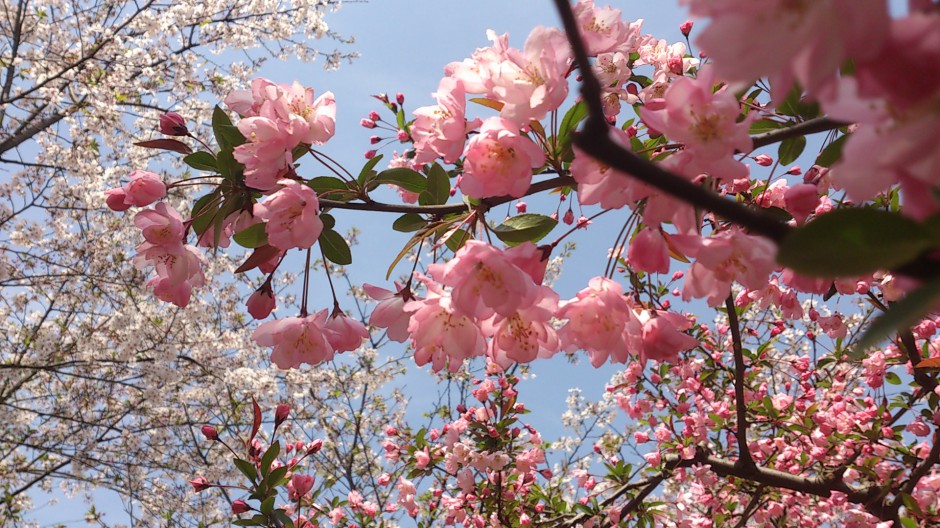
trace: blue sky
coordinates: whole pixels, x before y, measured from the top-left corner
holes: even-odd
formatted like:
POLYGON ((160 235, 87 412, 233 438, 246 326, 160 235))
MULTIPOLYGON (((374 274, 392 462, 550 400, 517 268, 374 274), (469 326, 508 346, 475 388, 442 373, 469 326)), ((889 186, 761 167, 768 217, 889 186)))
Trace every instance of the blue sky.
MULTIPOLYGON (((322 149, 356 173, 364 160, 361 154, 370 148, 368 138, 376 132, 359 127, 359 120, 380 106, 370 95, 381 92, 406 94, 407 110, 434 103, 430 93, 435 92, 445 64, 468 57, 476 48, 487 46, 486 29, 509 33, 511 46, 521 47, 530 30, 537 25, 559 25, 552 3, 547 0, 412 0, 406 1, 374 0, 367 3, 348 3, 326 19, 331 29, 357 40, 350 48, 362 54, 359 59, 335 72, 323 71, 322 63, 268 62, 260 74, 278 83, 298 82, 314 88, 318 95, 329 89, 336 96, 338 112, 336 136, 322 149)), ((585 360, 573 368, 561 357, 535 364, 538 379, 523 389, 523 399, 535 412, 528 416, 548 440, 561 432, 558 417, 563 411, 568 387, 581 386, 589 399, 599 397, 615 367, 594 370, 585 360)), ((386 267, 405 240, 389 228, 395 216, 336 212, 340 230, 356 225, 362 232, 349 270, 354 280, 383 285, 386 267)), ((572 296, 594 276, 602 274, 614 235, 609 226, 622 221, 622 217, 606 228, 602 223, 572 238, 579 248, 576 257, 567 264, 557 288, 563 299, 572 296)), ((677 26, 687 18, 676 0, 641 2, 621 0, 610 3, 624 12, 625 19, 645 19, 644 31, 672 41, 682 40, 677 26)), ((56 506, 42 507, 31 517, 45 527, 61 523, 79 527, 88 508, 80 501, 62 501, 56 506)), ((96 502, 110 524, 126 519, 114 494, 98 494, 96 502)), ((408 378, 409 387, 433 394, 433 378, 420 372, 408 378)), ((333 51, 332 41, 313 42, 325 52, 333 51)), ((46 503, 51 497, 39 494, 33 498, 37 507, 46 503)), ((325 290, 313 294, 328 307, 325 290)), ((382 151, 390 158, 391 149, 382 151)))

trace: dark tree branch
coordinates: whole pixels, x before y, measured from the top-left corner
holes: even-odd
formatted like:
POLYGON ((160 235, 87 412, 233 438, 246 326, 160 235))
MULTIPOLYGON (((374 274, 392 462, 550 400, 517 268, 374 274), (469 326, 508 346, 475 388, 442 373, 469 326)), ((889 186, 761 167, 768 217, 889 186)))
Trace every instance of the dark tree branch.
POLYGON ((736 417, 736 430, 735 435, 737 440, 739 452, 739 464, 745 467, 751 467, 755 465, 747 443, 747 432, 748 428, 747 415, 747 408, 744 391, 745 375, 745 369, 741 336, 738 318, 734 302, 733 293, 726 300, 725 305, 728 314, 735 368, 734 382, 736 417))
POLYGON ((788 127, 759 134, 752 136, 753 148, 755 149, 772 144, 783 141, 790 138, 828 131, 840 128, 848 125, 849 123, 840 122, 824 116, 805 121, 788 127))

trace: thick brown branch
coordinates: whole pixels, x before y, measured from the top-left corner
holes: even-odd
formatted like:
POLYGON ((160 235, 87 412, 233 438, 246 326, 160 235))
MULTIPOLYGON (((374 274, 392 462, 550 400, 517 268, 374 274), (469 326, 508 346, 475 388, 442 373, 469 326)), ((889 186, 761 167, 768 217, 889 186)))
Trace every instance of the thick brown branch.
POLYGON ((741 336, 738 318, 734 302, 733 293, 726 300, 725 305, 728 314, 735 368, 734 384, 736 415, 737 420, 735 433, 739 451, 739 464, 743 466, 754 466, 754 462, 751 456, 747 442, 747 432, 748 428, 747 415, 747 408, 744 391, 745 369, 741 336))

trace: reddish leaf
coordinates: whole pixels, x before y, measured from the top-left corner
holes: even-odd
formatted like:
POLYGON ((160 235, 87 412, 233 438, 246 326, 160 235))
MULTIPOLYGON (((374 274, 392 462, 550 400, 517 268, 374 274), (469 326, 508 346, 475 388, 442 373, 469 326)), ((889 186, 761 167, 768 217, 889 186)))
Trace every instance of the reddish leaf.
POLYGON ((924 370, 935 371, 940 370, 940 357, 934 357, 932 358, 924 359, 917 363, 918 364, 914 367, 918 370, 924 370))
POLYGON ((251 434, 249 438, 248 443, 250 445, 252 440, 253 440, 260 429, 261 425, 262 417, 262 412, 260 407, 252 395, 253 417, 253 422, 251 434))
POLYGON ((156 139, 158 140, 143 141, 134 143, 135 145, 147 148, 151 148, 172 151, 187 155, 194 151, 186 144, 180 141, 173 139, 156 139))
POLYGON ((266 245, 256 248, 246 261, 235 270, 235 273, 242 273, 253 269, 270 260, 280 253, 279 249, 269 245, 266 245))

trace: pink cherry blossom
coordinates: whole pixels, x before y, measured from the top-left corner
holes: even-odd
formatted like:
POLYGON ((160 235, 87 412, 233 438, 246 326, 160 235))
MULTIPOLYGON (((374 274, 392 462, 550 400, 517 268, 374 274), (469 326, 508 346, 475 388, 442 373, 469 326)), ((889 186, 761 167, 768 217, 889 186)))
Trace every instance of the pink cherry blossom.
POLYGON ((254 214, 265 221, 269 244, 280 249, 286 250, 294 248, 308 249, 318 240, 323 228, 323 224, 319 217, 319 203, 317 195, 310 187, 293 180, 280 180, 281 189, 262 202, 255 204, 254 214))
POLYGON ((325 328, 328 313, 326 309, 305 317, 293 317, 275 320, 264 323, 255 330, 252 335, 253 340, 259 345, 273 347, 271 359, 280 369, 298 368, 303 363, 314 365, 333 359, 334 349, 328 340, 325 328))
POLYGON ((877 54, 886 37, 889 18, 886 0, 823 0, 805 1, 773 0, 758 3, 747 0, 684 0, 693 16, 710 17, 710 22, 695 41, 712 60, 719 75, 727 80, 750 82, 763 76, 770 76, 775 100, 788 90, 795 79, 811 94, 819 94, 824 85, 835 78, 839 67, 849 58, 862 59, 877 54), (839 20, 838 28, 833 26, 832 20, 839 20))
POLYGON ((639 352, 640 361, 644 362, 649 359, 657 361, 675 363, 678 359, 678 353, 692 349, 699 345, 698 341, 684 332, 692 327, 692 324, 687 318, 675 313, 663 311, 649 312, 645 311, 640 314, 639 318, 643 325, 642 332, 642 347, 639 352))
POLYGON ((629 31, 630 27, 622 19, 620 9, 614 9, 609 6, 602 8, 595 7, 593 0, 579 0, 573 9, 580 31, 589 55, 595 56, 602 53, 609 52, 626 45, 630 35, 629 31))
POLYGON ((647 126, 686 146, 679 154, 685 154, 674 168, 691 178, 703 173, 707 173, 721 180, 728 181, 748 177, 747 167, 733 158, 736 151, 751 151, 752 141, 748 133, 750 120, 738 121, 741 112, 737 97, 725 86, 714 92, 714 70, 705 66, 695 79, 684 77, 672 83, 666 92, 663 100, 648 101, 641 111, 641 117, 647 126))
MULTIPOLYGON (((635 203, 648 195, 650 191, 648 187, 637 180, 624 173, 617 172, 608 166, 598 162, 575 147, 574 151, 575 155, 570 167, 571 175, 578 184, 577 189, 579 202, 584 205, 598 204, 605 209, 618 208, 635 203)), ((610 127, 609 134, 613 141, 628 149, 631 141, 624 131, 615 127, 610 127)))
POLYGON ((409 338, 408 330, 411 314, 404 309, 406 303, 414 298, 410 288, 405 288, 397 284, 399 290, 395 292, 365 283, 363 288, 367 295, 379 302, 372 312, 370 318, 370 324, 380 328, 386 328, 389 339, 399 342, 404 342, 409 338))
POLYGON ((773 243, 763 238, 745 234, 737 229, 731 229, 708 237, 699 237, 695 235, 676 235, 672 239, 684 253, 696 259, 686 276, 682 294, 683 299, 707 297, 708 306, 720 306, 728 296, 731 290, 731 283, 737 281, 749 288, 759 289, 767 282, 768 276, 775 266, 776 249, 773 243))
POLYGON ((625 363, 631 351, 636 352, 639 348, 635 338, 641 333, 640 323, 626 297, 620 284, 603 277, 596 277, 590 280, 588 287, 578 292, 577 297, 561 304, 555 317, 569 319, 558 333, 564 348, 568 350, 582 349, 589 353, 592 366, 598 367, 611 357, 614 362, 625 363))
POLYGON ((419 108, 413 111, 416 118, 411 128, 411 136, 414 140, 415 156, 413 162, 417 164, 429 163, 440 156, 447 163, 453 163, 463 152, 468 131, 480 125, 479 119, 469 123, 465 118, 466 104, 466 95, 461 81, 451 77, 446 77, 441 80, 435 96, 439 104, 419 108))
POLYGON ((464 172, 458 186, 465 195, 474 198, 508 195, 518 198, 524 195, 528 189, 532 178, 532 169, 541 166, 545 161, 545 155, 537 145, 519 132, 519 128, 510 121, 499 117, 492 117, 484 121, 478 134, 467 143, 465 151, 464 172))
POLYGON ((175 209, 164 202, 159 202, 154 208, 141 211, 136 214, 134 220, 135 225, 140 228, 146 241, 153 245, 171 247, 181 247, 184 228, 181 215, 175 209))
POLYGON ((670 268, 669 249, 663 234, 658 229, 644 228, 630 241, 628 251, 628 263, 637 269, 652 273, 668 273, 670 268))
POLYGON ((336 309, 327 321, 323 328, 325 336, 333 349, 337 352, 351 351, 356 349, 361 345, 363 340, 369 337, 369 332, 362 323, 345 315, 336 309))
POLYGON ((527 363, 539 358, 549 358, 559 350, 560 343, 551 321, 557 308, 558 295, 548 287, 543 286, 538 289, 538 299, 530 305, 521 308, 515 313, 507 317, 496 316, 493 320, 484 324, 484 333, 492 336, 487 353, 490 358, 505 369, 513 363, 527 363))
POLYGON ((123 187, 125 194, 125 204, 139 207, 146 206, 166 196, 166 187, 160 176, 151 172, 140 170, 135 170, 129 175, 130 180, 123 187))
POLYGON ((479 319, 485 319, 497 313, 503 316, 510 316, 522 307, 530 305, 534 302, 538 291, 530 276, 519 268, 500 250, 482 241, 469 240, 447 264, 432 264, 428 266, 428 271, 440 284, 452 287, 451 297, 453 306, 463 314, 479 319))
POLYGON ((551 111, 557 109, 566 98, 568 93, 567 72, 569 67, 570 47, 563 32, 556 28, 547 28, 538 26, 529 34, 522 51, 512 48, 506 49, 498 63, 491 63, 487 81, 488 95, 503 105, 499 116, 520 127, 525 126, 532 120, 541 120, 551 111))
POLYGON ((450 297, 429 279, 421 278, 428 285, 428 298, 423 300, 414 300, 405 304, 404 309, 413 312, 408 327, 414 352, 415 362, 420 366, 431 363, 433 371, 439 371, 445 368, 450 372, 457 372, 466 358, 481 356, 485 350, 485 342, 479 326, 470 318, 454 310, 450 297))
POLYGON ((134 258, 134 264, 139 269, 143 269, 147 266, 154 266, 157 276, 147 282, 148 287, 153 288, 155 296, 164 301, 169 302, 181 307, 188 305, 191 297, 191 292, 194 287, 202 287, 205 283, 205 277, 202 270, 203 258, 199 250, 191 245, 184 245, 176 238, 176 244, 156 244, 145 242, 136 248, 138 253, 134 258))
POLYGON ((271 191, 290 170, 292 161, 291 150, 295 145, 288 131, 273 120, 266 117, 257 116, 243 119, 237 125, 239 130, 246 138, 246 143, 235 147, 233 155, 236 160, 245 165, 245 182, 249 187, 263 191, 271 191))

